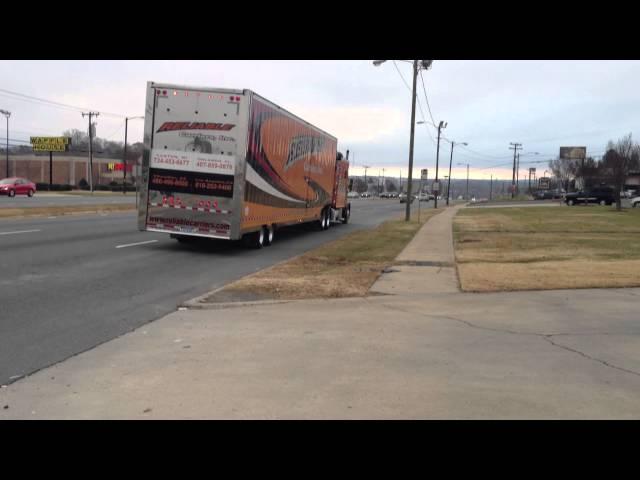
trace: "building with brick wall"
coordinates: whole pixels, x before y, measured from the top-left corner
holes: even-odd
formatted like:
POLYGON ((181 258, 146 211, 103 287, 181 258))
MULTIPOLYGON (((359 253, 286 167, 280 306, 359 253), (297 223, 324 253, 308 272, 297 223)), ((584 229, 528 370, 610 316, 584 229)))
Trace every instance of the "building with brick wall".
MULTIPOLYGON (((36 183, 49 183, 50 161, 48 153, 14 154, 9 153, 9 176, 13 176, 26 178, 36 183)), ((76 153, 71 155, 53 152, 52 162, 53 168, 52 183, 57 184, 66 184, 77 186, 82 178, 89 182, 89 162, 88 155, 81 156, 76 153)), ((93 161, 93 185, 107 185, 113 181, 122 182, 124 174, 122 166, 122 158, 107 158, 94 156, 93 161)), ((138 175, 141 158, 139 158, 136 165, 131 165, 127 172, 127 183, 131 182, 138 175)), ((6 174, 6 158, 4 153, 0 159, 0 178, 4 178, 6 174)))

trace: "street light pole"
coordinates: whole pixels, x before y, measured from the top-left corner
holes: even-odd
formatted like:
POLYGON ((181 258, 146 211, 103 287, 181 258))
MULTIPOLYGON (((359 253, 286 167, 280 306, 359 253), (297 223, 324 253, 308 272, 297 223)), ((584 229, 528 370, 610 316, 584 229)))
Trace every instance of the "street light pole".
POLYGON ((6 176, 9 177, 9 117, 11 116, 11 112, 4 110, 0 110, 0 114, 1 112, 6 118, 6 176))
POLYGON ((439 155, 439 150, 441 134, 441 130, 447 126, 447 122, 440 121, 438 127, 438 131, 437 152, 436 165, 435 182, 438 186, 438 190, 434 198, 434 208, 437 209, 438 194, 442 191, 440 190, 438 182, 439 155))
POLYGON ((466 192, 467 200, 469 197, 469 192, 468 194, 469 188, 469 164, 467 164, 467 175, 466 188, 466 192))
MULTIPOLYGON (((410 221, 410 212, 412 193, 412 181, 413 159, 415 125, 416 88, 417 86, 417 76, 421 67, 426 70, 431 67, 432 61, 430 60, 412 60, 412 66, 413 70, 412 95, 411 125, 410 136, 409 161, 409 167, 407 181, 407 200, 405 217, 405 221, 410 221)), ((387 61, 385 60, 376 60, 372 62, 374 66, 378 66, 387 61)))
POLYGON ((447 191, 447 198, 446 203, 448 207, 449 205, 449 196, 451 177, 452 162, 453 154, 453 149, 456 144, 467 146, 469 144, 465 142, 459 143, 454 142, 456 141, 451 141, 451 152, 449 170, 448 182, 447 191))

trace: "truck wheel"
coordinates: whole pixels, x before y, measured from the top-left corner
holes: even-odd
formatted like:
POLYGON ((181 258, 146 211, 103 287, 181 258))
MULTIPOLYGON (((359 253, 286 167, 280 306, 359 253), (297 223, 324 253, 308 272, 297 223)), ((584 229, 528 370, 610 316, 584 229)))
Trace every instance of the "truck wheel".
POLYGON ((567 201, 567 205, 572 206, 574 205, 574 201, 570 199, 570 200, 567 201))
POLYGON ((274 231, 275 229, 273 225, 269 226, 265 226, 264 229, 265 230, 264 243, 265 246, 269 246, 272 245, 274 237, 274 231))
POLYGON ((194 237, 182 235, 170 234, 170 238, 175 239, 180 243, 189 243, 193 241, 194 241, 194 237))
POLYGON ((608 203, 604 200, 602 200, 598 203, 602 206, 606 206, 607 204, 608 203))
POLYGON ((323 231, 327 229, 326 222, 327 224, 327 218, 326 209, 323 209, 320 214, 320 218, 317 222, 318 230, 323 231))
POLYGON ((331 226, 332 216, 331 209, 332 208, 328 207, 326 209, 326 219, 325 230, 329 229, 331 226))
POLYGON ((242 237, 243 242, 247 248, 259 249, 264 246, 265 233, 265 229, 261 228, 259 231, 246 234, 242 237))
POLYGON ((349 222, 350 216, 350 206, 347 206, 343 211, 342 222, 343 224, 347 224, 349 222))

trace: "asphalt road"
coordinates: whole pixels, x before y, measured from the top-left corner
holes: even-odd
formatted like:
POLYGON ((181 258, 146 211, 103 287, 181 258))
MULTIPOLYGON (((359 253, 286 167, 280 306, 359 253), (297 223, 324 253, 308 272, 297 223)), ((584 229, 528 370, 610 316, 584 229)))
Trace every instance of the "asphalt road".
MULTIPOLYGON (((401 215, 405 206, 396 200, 356 199, 352 204, 351 222, 346 225, 336 225, 324 232, 311 231, 307 228, 293 227, 278 231, 273 246, 259 250, 248 250, 238 244, 226 242, 205 242, 183 245, 165 235, 137 231, 135 215, 131 212, 100 215, 43 219, 0 220, 0 384, 6 384, 123 334, 175 310, 177 304, 283 260, 309 250, 352 231, 373 226, 388 218, 401 215)), ((431 208, 434 202, 429 202, 420 208, 431 208)))
POLYGON ((118 195, 73 195, 37 193, 31 198, 25 195, 21 195, 10 198, 7 196, 0 196, 0 209, 5 208, 20 208, 61 206, 117 204, 130 204, 135 205, 135 191, 124 195, 121 193, 118 195))

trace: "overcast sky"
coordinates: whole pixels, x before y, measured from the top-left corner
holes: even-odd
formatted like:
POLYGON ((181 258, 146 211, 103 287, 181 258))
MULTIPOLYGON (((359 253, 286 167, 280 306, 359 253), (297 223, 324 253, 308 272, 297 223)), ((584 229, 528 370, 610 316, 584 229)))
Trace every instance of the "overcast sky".
MULTIPOLYGON (((68 128, 87 129, 87 122, 78 111, 18 99, 5 90, 101 112, 96 135, 119 141, 124 141, 124 116, 144 115, 145 87, 148 80, 189 85, 251 89, 337 137, 340 151, 352 151, 356 173, 365 165, 370 165, 369 175, 375 175, 385 167, 385 175, 407 175, 411 95, 391 60, 376 68, 370 60, 355 61, 0 61, 0 108, 11 111, 10 139, 28 141, 30 135, 59 135, 68 128)), ((556 157, 560 146, 586 146, 589 155, 602 155, 608 139, 616 139, 630 132, 640 137, 640 61, 454 61, 434 60, 432 69, 423 73, 433 120, 449 122, 443 134, 446 138, 469 144, 468 149, 455 147, 453 178, 466 176, 466 167, 458 167, 457 163, 470 163, 471 178, 511 178, 510 157, 509 142, 521 142, 528 155, 521 156, 521 172, 533 165, 540 177, 547 164, 524 163, 556 157)), ((429 168, 429 178, 433 178, 436 164, 435 127, 417 124, 414 164, 414 176, 423 168, 429 168)), ((439 177, 447 174, 451 144, 441 142, 439 177)), ((129 127, 129 142, 141 141, 143 121, 131 120, 129 127)), ((397 60, 397 67, 407 83, 411 85, 411 65, 397 60)), ((418 78, 418 96, 426 120, 431 122, 421 82, 418 78)), ((1 118, 0 136, 5 142, 5 120, 1 118)), ((416 120, 424 119, 418 108, 416 120)))

